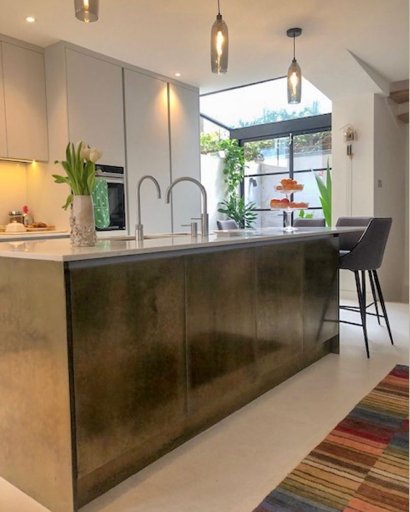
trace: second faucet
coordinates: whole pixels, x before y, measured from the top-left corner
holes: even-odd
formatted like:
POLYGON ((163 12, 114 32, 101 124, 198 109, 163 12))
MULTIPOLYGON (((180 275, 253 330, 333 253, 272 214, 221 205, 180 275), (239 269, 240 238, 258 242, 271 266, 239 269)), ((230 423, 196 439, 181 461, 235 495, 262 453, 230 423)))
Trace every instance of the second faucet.
POLYGON ((141 222, 141 186, 144 180, 148 179, 152 181, 155 185, 157 189, 158 195, 158 199, 162 198, 161 197, 161 191, 160 186, 157 180, 153 176, 149 175, 144 175, 139 181, 137 185, 137 213, 136 236, 136 240, 141 242, 144 238, 143 225, 141 222))

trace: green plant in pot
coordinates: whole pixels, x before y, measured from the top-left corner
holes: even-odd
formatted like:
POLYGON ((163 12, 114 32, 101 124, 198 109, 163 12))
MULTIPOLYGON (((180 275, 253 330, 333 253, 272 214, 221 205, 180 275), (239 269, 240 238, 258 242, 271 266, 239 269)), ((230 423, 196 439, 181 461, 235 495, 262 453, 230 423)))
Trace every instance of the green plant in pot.
POLYGON ((219 148, 224 151, 224 166, 223 170, 226 187, 226 199, 220 203, 218 212, 224 214, 229 218, 235 220, 240 228, 252 228, 257 216, 255 203, 251 202, 245 203, 244 199, 240 196, 239 189, 244 180, 245 172, 245 159, 244 148, 238 144, 238 141, 233 139, 220 140, 219 148))
POLYGON ((74 246, 93 246, 96 242, 96 238, 92 196, 96 181, 95 174, 95 164, 102 155, 101 151, 90 147, 81 141, 78 144, 68 143, 66 150, 66 160, 62 161, 55 161, 56 164, 60 163, 65 171, 65 175, 52 174, 56 183, 62 183, 69 186, 70 192, 63 207, 65 209, 71 207, 70 223, 71 231, 71 241, 74 246))

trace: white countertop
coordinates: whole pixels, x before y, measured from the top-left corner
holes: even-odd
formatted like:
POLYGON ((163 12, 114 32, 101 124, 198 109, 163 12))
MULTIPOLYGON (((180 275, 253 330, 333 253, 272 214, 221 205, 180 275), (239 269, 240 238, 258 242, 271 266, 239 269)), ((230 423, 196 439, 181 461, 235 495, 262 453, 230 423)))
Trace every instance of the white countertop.
POLYGON ((257 230, 233 230, 229 232, 216 232, 205 238, 193 238, 189 235, 179 235, 154 238, 138 242, 131 236, 129 240, 107 239, 100 239, 94 247, 72 247, 69 239, 51 239, 28 241, 0 242, 0 257, 58 261, 76 261, 115 257, 199 249, 209 247, 219 247, 237 245, 243 245, 266 241, 278 242, 292 240, 298 240, 317 237, 321 235, 331 235, 361 230, 364 228, 299 228, 291 233, 284 232, 282 228, 266 228, 257 230))
POLYGON ((26 241, 38 239, 68 238, 70 235, 68 230, 55 230, 51 231, 25 232, 16 233, 4 232, 0 232, 0 242, 19 241, 26 241))

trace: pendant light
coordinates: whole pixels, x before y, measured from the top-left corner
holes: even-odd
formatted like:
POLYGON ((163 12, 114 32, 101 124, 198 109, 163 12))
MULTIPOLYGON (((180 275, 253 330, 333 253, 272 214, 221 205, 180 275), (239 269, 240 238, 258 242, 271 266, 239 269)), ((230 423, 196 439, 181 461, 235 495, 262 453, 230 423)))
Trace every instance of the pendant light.
POLYGON ((302 34, 302 28, 292 28, 287 30, 287 36, 293 38, 293 59, 290 66, 288 70, 287 81, 288 104, 297 104, 301 102, 302 82, 302 74, 301 69, 295 57, 295 38, 302 34))
POLYGON ((211 34, 211 68, 213 73, 219 74, 227 72, 228 64, 229 39, 228 34, 228 28, 220 12, 220 0, 218 0, 218 13, 215 21, 212 27, 211 34))
POLYGON ((75 8, 75 14, 76 18, 83 22, 88 23, 94 22, 98 20, 99 0, 74 0, 75 8))

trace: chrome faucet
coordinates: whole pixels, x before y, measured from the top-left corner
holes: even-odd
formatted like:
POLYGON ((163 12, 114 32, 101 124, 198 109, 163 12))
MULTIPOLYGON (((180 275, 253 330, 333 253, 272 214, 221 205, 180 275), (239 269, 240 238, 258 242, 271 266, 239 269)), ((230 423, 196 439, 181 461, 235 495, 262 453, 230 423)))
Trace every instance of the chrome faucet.
POLYGON ((172 188, 178 183, 186 181, 191 182, 197 185, 201 191, 202 199, 202 211, 200 221, 201 219, 201 228, 202 236, 208 236, 209 232, 209 218, 207 208, 207 193, 205 188, 199 181, 194 178, 188 177, 182 177, 173 181, 167 189, 166 196, 166 203, 169 205, 172 188))
POLYGON ((141 186, 144 180, 148 179, 152 181, 155 185, 157 189, 158 195, 158 199, 162 198, 161 197, 161 191, 160 186, 157 180, 153 176, 149 175, 145 175, 138 181, 137 188, 137 214, 136 235, 136 240, 141 242, 144 238, 143 226, 141 222, 141 186))

